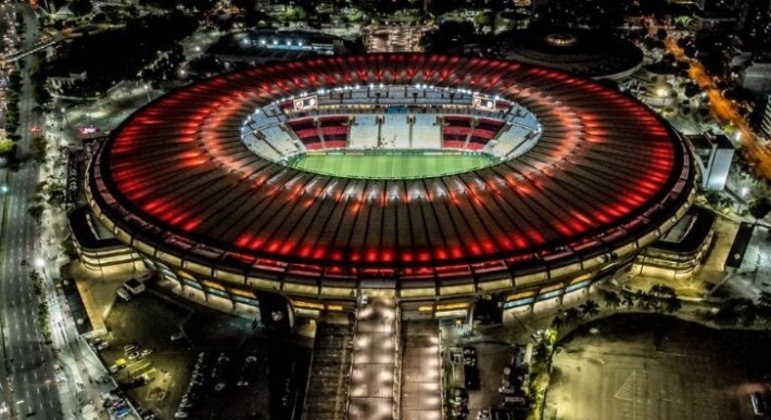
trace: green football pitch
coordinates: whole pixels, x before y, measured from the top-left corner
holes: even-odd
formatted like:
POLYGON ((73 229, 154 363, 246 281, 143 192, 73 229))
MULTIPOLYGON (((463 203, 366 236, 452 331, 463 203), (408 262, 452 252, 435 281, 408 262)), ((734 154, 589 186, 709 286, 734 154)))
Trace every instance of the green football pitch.
POLYGON ((289 164, 294 167, 305 171, 334 176, 359 178, 395 179, 426 177, 460 173, 488 166, 493 163, 491 158, 484 154, 468 154, 433 152, 422 153, 410 152, 385 152, 373 153, 352 152, 328 153, 307 153, 298 157, 289 164))

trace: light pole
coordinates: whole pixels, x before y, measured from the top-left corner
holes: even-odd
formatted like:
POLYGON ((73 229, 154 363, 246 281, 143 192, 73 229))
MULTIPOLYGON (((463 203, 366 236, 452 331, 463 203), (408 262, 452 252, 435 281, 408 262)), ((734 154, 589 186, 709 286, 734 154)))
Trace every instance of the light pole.
POLYGON ((68 119, 65 107, 61 107, 60 110, 67 127, 71 126, 70 125, 70 123, 68 119))
POLYGON ((740 193, 740 198, 741 200, 739 204, 739 211, 736 213, 741 213, 742 209, 743 211, 743 206, 745 203, 746 198, 749 191, 748 187, 745 186, 741 188, 740 193))
POLYGON ((48 280, 47 271, 46 273, 45 264, 45 260, 41 257, 37 257, 35 260, 35 266, 40 269, 45 279, 48 280))

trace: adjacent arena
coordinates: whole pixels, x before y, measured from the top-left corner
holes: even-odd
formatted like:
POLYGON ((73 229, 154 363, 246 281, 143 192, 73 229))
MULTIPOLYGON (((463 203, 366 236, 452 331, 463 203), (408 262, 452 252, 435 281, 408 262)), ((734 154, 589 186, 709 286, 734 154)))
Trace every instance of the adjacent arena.
POLYGON ((641 103, 596 83, 545 68, 508 61, 425 54, 374 54, 321 58, 271 65, 216 77, 176 90, 141 109, 115 130, 91 162, 87 182, 88 202, 97 219, 163 274, 163 283, 184 296, 235 312, 256 311, 265 292, 286 296, 295 312, 313 315, 325 310, 351 310, 361 292, 395 295, 405 312, 430 316, 463 316, 475 295, 498 295, 508 310, 563 300, 630 262, 640 249, 656 240, 685 213, 693 200, 694 168, 685 141, 641 103))

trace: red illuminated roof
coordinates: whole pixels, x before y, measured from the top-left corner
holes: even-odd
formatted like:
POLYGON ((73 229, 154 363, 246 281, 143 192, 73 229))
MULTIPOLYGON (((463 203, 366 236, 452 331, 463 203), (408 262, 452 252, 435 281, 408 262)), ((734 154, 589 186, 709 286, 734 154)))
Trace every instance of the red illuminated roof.
POLYGON ((342 56, 276 64, 205 80, 164 96, 133 115, 113 133, 92 166, 90 189, 105 215, 136 238, 177 256, 214 265, 241 267, 246 271, 293 273, 302 276, 411 278, 453 272, 482 272, 487 266, 516 271, 533 264, 556 266, 607 253, 617 245, 643 235, 673 216, 691 191, 693 168, 684 142, 654 114, 637 101, 593 82, 547 69, 507 61, 439 55, 391 54, 342 56), (523 105, 538 118, 544 135, 531 150, 513 160, 465 174, 415 180, 345 179, 307 173, 259 158, 242 143, 239 128, 254 109, 289 95, 349 84, 371 83, 407 85, 423 84, 473 90, 503 97, 523 105))

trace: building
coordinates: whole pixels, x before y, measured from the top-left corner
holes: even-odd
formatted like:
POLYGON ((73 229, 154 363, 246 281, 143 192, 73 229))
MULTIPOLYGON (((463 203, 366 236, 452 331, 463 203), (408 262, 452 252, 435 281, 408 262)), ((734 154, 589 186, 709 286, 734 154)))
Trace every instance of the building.
POLYGON ((129 268, 133 270, 138 270, 143 268, 142 260, 139 254, 122 242, 115 238, 113 234, 102 226, 99 222, 95 221, 88 207, 83 206, 72 210, 68 215, 68 224, 74 245, 79 257, 79 261, 86 267, 92 270, 104 271, 114 268, 129 268))
POLYGON ((343 39, 335 36, 319 32, 296 30, 254 29, 243 33, 231 34, 222 37, 207 50, 206 54, 226 63, 248 63, 252 65, 259 65, 267 62, 290 61, 321 55, 345 54, 349 52, 348 47, 343 39))
POLYGON ((362 296, 377 295, 395 298, 404 317, 467 317, 475 295, 494 294, 519 311, 556 303, 582 293, 606 275, 630 263, 639 252, 669 230, 685 214, 693 201, 695 169, 686 142, 666 122, 639 102, 603 85, 550 69, 510 61, 427 54, 370 54, 328 57, 274 64, 207 79, 163 96, 134 114, 118 127, 90 163, 86 181, 86 197, 96 220, 160 272, 160 284, 187 298, 231 312, 256 311, 266 295, 283 300, 295 315, 316 316, 325 311, 353 311, 362 296), (305 156, 377 156, 392 155, 394 165, 406 156, 450 156, 458 160, 485 158, 485 164, 422 175, 341 175, 300 168, 296 160, 305 156))
POLYGON ((424 25, 417 26, 403 25, 373 25, 363 29, 363 42, 367 52, 375 53, 392 52, 412 52, 421 51, 420 41, 426 32, 432 29, 430 26, 424 25))
POLYGON ((694 206, 670 231, 657 241, 642 251, 632 268, 633 273, 651 277, 667 279, 690 279, 698 272, 709 253, 715 236, 714 228, 715 220, 715 215, 708 210, 700 207, 694 206))
POLYGON ((504 57, 508 59, 543 66, 597 79, 605 78, 617 80, 627 77, 639 69, 643 62, 643 53, 638 47, 628 41, 605 33, 575 28, 566 29, 554 32, 530 29, 510 32, 502 36, 500 49, 504 57))
POLYGON ((687 136, 694 149, 694 154, 697 159, 701 174, 701 188, 706 191, 721 191, 724 189, 732 161, 735 149, 730 140, 724 135, 720 134, 716 135, 709 133, 699 135, 687 136))
POLYGON ((771 62, 759 62, 748 65, 741 73, 741 84, 744 88, 756 93, 765 93, 771 90, 771 62))
POLYGON ((765 137, 766 140, 771 141, 771 95, 767 95, 766 102, 762 115, 759 127, 761 135, 765 137))

